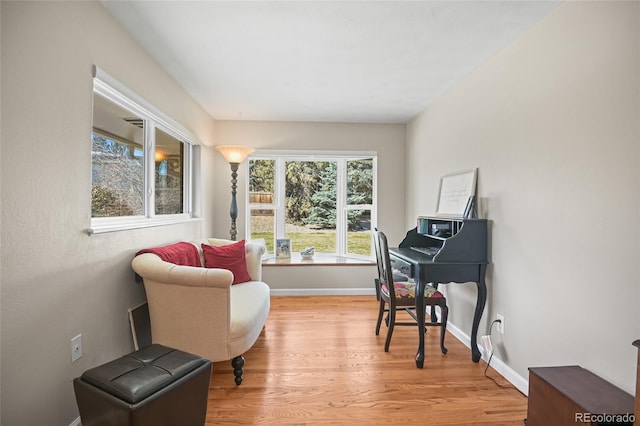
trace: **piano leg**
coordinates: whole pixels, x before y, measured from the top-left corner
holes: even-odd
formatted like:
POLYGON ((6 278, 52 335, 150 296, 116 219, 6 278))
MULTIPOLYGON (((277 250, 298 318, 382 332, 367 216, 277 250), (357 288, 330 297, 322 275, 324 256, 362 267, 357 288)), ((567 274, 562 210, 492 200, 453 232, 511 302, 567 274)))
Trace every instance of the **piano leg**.
POLYGON ((425 308, 424 297, 417 297, 424 294, 425 282, 421 279, 416 279, 416 288, 415 292, 416 296, 416 311, 419 342, 418 349, 415 360, 417 368, 423 368, 425 355, 424 357, 425 330, 425 308))
MULTIPOLYGON (((478 362, 481 358, 481 353, 477 344, 477 336, 479 325, 486 303, 487 292, 485 280, 486 264, 480 264, 473 274, 474 276, 477 270, 478 274, 476 283, 477 287, 477 300, 474 315, 470 339, 471 349, 471 357, 473 362, 478 362)), ((418 333, 419 341, 418 350, 415 359, 417 368, 423 368, 425 356, 424 348, 425 338, 425 309, 424 298, 416 297, 416 313, 418 325, 418 333)), ((415 278, 416 280, 416 295, 424 293, 424 289, 427 282, 432 281, 437 282, 437 279, 430 278, 421 274, 415 278)), ((468 282, 473 280, 463 281, 468 282)))
POLYGON ((471 336, 471 340, 472 362, 480 362, 481 354, 477 344, 477 334, 481 317, 486 303, 487 292, 485 278, 486 265, 481 263, 480 268, 479 280, 477 283, 477 299, 473 322, 471 336))
MULTIPOLYGON (((431 322, 436 322, 438 321, 435 305, 432 305, 430 314, 431 316, 431 322)), ((432 284, 437 291, 438 287, 439 283, 432 283, 432 284)))

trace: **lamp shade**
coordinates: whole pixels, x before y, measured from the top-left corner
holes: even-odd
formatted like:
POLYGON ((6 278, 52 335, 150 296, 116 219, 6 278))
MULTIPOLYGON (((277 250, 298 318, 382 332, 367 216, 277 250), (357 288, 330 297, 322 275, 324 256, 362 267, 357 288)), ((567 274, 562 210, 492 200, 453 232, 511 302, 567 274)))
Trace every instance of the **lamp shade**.
POLYGON ((223 155, 227 162, 232 163, 242 163, 246 158, 250 154, 255 151, 253 148, 240 146, 230 145, 224 145, 222 146, 217 146, 216 149, 223 155))

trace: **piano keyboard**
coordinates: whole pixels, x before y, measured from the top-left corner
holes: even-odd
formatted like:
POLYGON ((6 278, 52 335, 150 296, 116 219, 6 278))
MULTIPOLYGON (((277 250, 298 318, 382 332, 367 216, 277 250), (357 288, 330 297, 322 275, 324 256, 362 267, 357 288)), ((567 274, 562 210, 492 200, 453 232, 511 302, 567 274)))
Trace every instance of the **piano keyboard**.
POLYGON ((429 247, 415 247, 414 246, 410 247, 412 250, 420 252, 427 255, 432 256, 436 255, 439 251, 440 250, 439 248, 429 247))

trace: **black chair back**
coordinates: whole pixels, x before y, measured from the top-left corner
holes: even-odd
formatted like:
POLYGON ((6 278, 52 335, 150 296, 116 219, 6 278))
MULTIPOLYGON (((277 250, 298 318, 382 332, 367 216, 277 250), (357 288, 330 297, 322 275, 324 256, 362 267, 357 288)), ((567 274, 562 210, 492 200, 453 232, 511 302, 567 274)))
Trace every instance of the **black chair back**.
POLYGON ((387 239, 384 233, 376 230, 375 232, 376 238, 376 255, 378 260, 379 278, 378 276, 380 291, 390 299, 391 305, 395 304, 395 297, 393 273, 388 248, 388 244, 387 239))

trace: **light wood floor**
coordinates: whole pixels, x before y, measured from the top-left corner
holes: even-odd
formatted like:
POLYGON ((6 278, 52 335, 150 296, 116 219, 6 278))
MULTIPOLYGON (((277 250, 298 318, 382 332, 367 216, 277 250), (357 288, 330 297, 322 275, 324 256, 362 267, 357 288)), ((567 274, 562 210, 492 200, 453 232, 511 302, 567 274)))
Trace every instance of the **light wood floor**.
POLYGON ((443 356, 439 349, 438 328, 429 328, 426 339, 426 356, 424 369, 416 369, 414 360, 417 344, 417 329, 413 327, 395 327, 389 353, 383 352, 386 327, 383 322, 380 335, 375 335, 377 304, 374 296, 341 296, 285 297, 272 297, 272 308, 265 329, 254 347, 246 355, 244 381, 239 387, 234 384, 231 365, 227 362, 215 364, 210 387, 206 425, 254 424, 323 425, 375 425, 380 424, 441 425, 486 424, 522 425, 526 416, 527 398, 489 367, 488 373, 498 384, 484 376, 485 362, 472 363, 469 349, 448 333, 445 342, 449 353, 443 356))

